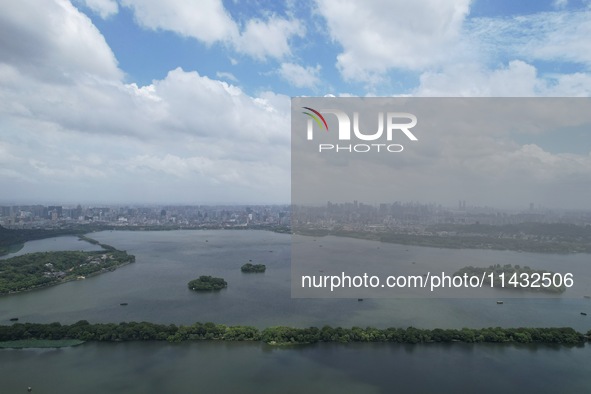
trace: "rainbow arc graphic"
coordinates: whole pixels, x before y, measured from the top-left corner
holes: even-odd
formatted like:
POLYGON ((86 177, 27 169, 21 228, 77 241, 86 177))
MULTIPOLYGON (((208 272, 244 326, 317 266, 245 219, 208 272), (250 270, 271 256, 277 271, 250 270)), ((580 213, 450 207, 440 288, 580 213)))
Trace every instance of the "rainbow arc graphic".
POLYGON ((323 128, 327 130, 328 132, 328 127, 327 123, 325 119, 320 112, 317 111, 312 108, 308 107, 301 107, 311 112, 304 111, 303 113, 307 115, 313 119, 318 125, 321 129, 323 128))

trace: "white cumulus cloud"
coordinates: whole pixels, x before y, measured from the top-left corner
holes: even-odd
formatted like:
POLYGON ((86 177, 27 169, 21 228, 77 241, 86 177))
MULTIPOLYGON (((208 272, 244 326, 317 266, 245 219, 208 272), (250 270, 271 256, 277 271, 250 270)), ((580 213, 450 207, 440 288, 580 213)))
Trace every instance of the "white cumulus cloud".
POLYGON ((119 10, 117 2, 114 0, 76 0, 79 2, 84 4, 94 12, 101 16, 101 18, 105 19, 113 15, 117 14, 119 10))
POLYGON ((178 68, 170 71, 166 76, 145 86, 125 82, 116 60, 102 36, 89 20, 67 1, 48 0, 35 7, 32 0, 24 0, 0 15, 0 48, 0 179, 3 183, 0 199, 16 199, 34 196, 57 200, 103 201, 238 202, 285 202, 289 200, 289 97, 269 92, 251 96, 232 84, 178 68))
POLYGON ((309 88, 314 89, 320 82, 319 74, 322 66, 318 65, 314 67, 306 67, 296 64, 287 62, 289 63, 282 63, 278 72, 281 77, 287 81, 293 86, 303 88, 309 88))
POLYGON ((50 80, 54 81, 67 82, 84 75, 92 75, 99 78, 120 80, 124 74, 119 69, 114 55, 104 38, 88 17, 80 12, 69 1, 59 0, 36 1, 32 0, 22 0, 17 3, 4 1, 5 5, 0 15, 0 64, 4 64, 3 71, 29 75, 44 81, 50 80), (8 71, 11 67, 15 70, 8 71))
POLYGON ((266 21, 255 19, 249 20, 244 30, 235 41, 234 45, 239 52, 261 59, 268 57, 278 58, 279 59, 291 54, 289 43, 289 39, 294 36, 302 36, 306 33, 304 27, 296 20, 288 20, 276 17, 272 17, 266 21))
POLYGON ((373 0, 361 2, 343 2, 336 0, 317 0, 318 11, 326 20, 331 37, 343 47, 342 53, 338 55, 337 65, 345 79, 361 81, 370 81, 378 78, 392 68, 399 68, 411 70, 422 70, 435 64, 446 63, 446 59, 455 55, 462 24, 469 11, 470 0, 420 0, 415 1, 397 0, 373 0))
POLYGON ((170 0, 166 1, 154 0, 121 0, 121 4, 132 9, 137 22, 143 27, 156 30, 160 29, 172 31, 184 36, 195 38, 207 44, 212 44, 219 41, 228 41, 238 34, 236 25, 224 8, 221 0, 170 0))
POLYGON ((168 1, 150 0, 121 0, 122 5, 132 9, 136 20, 139 25, 149 29, 172 31, 182 36, 194 38, 209 45, 216 43, 224 43, 238 52, 262 60, 269 58, 282 58, 291 54, 289 42, 292 37, 304 35, 305 30, 299 21, 271 15, 265 20, 255 18, 246 21, 242 29, 225 9, 222 0, 172 0, 168 1))

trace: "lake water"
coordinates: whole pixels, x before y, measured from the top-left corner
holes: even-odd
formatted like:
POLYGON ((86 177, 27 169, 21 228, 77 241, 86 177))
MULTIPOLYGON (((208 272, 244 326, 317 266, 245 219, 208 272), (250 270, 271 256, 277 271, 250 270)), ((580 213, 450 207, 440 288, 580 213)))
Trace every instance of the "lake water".
MULTIPOLYGON (((505 299, 504 305, 496 305, 496 299, 366 299, 362 302, 352 299, 292 299, 290 291, 290 236, 264 231, 172 231, 154 232, 106 231, 89 235, 99 241, 136 255, 136 262, 109 273, 40 290, 0 297, 0 322, 7 323, 11 317, 18 317, 21 322, 54 322, 71 323, 84 319, 94 322, 146 321, 162 323, 188 324, 209 321, 226 324, 246 324, 262 327, 277 325, 289 325, 301 327, 326 325, 394 327, 449 328, 501 326, 569 326, 585 332, 591 327, 591 318, 580 315, 583 310, 591 313, 591 299, 563 297, 555 298, 505 299), (188 290, 186 282, 200 275, 222 276, 229 284, 228 288, 216 293, 200 294, 188 290), (243 274, 239 267, 250 260, 267 265, 265 274, 243 274), (119 306, 126 301, 128 306, 119 306)), ((570 260, 580 263, 588 261, 589 255, 571 255, 567 256, 478 250, 452 250, 384 244, 370 241, 351 240, 357 243, 377 244, 390 253, 406 253, 409 261, 457 261, 459 267, 481 261, 488 263, 508 261, 518 264, 535 266, 536 261, 547 265, 549 259, 570 260)), ((75 249, 91 250, 97 247, 73 237, 60 237, 52 239, 28 242, 18 254, 36 251, 75 249)), ((336 243, 351 241, 340 238, 326 238, 322 241, 328 249, 330 241, 336 243)))
MULTIPOLYGON (((567 297, 519 299, 504 298, 505 304, 497 305, 494 299, 364 299, 292 299, 290 291, 290 235, 261 231, 186 231, 141 232, 109 231, 90 234, 91 238, 136 255, 136 262, 109 273, 40 290, 0 297, 0 324, 9 324, 9 318, 18 317, 20 322, 54 322, 71 323, 83 319, 95 322, 145 321, 182 324, 210 321, 227 324, 246 324, 261 327, 284 325, 303 327, 324 325, 433 328, 547 326, 569 326, 584 332, 591 328, 591 317, 580 315, 583 310, 591 313, 591 300, 567 297), (222 276, 230 285, 216 294, 201 294, 189 291, 186 283, 200 275, 222 276), (267 265, 265 274, 242 274, 239 267, 250 260, 267 265)), ((396 386, 403 392, 590 392, 589 346, 577 348, 525 347, 498 345, 427 345, 413 346, 360 344, 319 346, 278 349, 262 344, 206 343, 173 345, 164 343, 85 344, 80 347, 55 350, 0 350, 0 393, 22 391, 28 386, 39 387, 35 392, 139 393, 188 392, 393 392, 396 386)), ((439 249, 379 244, 392 253, 407 253, 410 261, 453 260, 464 266, 480 262, 507 262, 535 267, 562 261, 573 266, 580 266, 589 260, 587 255, 565 256, 493 251, 439 249)), ((18 254, 50 250, 91 250, 96 247, 73 237, 28 242, 18 254)), ((339 239, 324 238, 322 243, 343 242, 339 239)))
POLYGON ((35 393, 83 393, 87 394, 112 393, 146 394, 183 393, 392 393, 591 393, 590 349, 540 346, 515 346, 452 344, 411 345, 377 344, 326 344, 289 348, 273 348, 265 344, 200 342, 176 344, 156 343, 86 344, 79 347, 47 350, 33 349, 0 351, 1 376, 0 388, 3 393, 24 393, 29 385, 35 393))

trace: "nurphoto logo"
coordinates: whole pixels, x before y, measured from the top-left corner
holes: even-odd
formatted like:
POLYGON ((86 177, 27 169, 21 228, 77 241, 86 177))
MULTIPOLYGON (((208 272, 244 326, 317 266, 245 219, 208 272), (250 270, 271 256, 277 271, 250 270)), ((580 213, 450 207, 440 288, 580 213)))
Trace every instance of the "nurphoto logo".
POLYGON ((360 117, 359 112, 352 112, 353 124, 351 128, 351 118, 346 112, 336 109, 323 109, 317 110, 310 107, 301 107, 306 111, 302 112, 310 118, 307 121, 307 140, 314 140, 314 124, 316 124, 318 129, 328 132, 329 127, 324 115, 331 114, 335 116, 338 123, 338 131, 337 136, 339 141, 350 141, 354 138, 361 141, 376 141, 380 140, 384 141, 384 129, 386 143, 337 144, 322 143, 318 145, 319 152, 331 151, 334 152, 354 152, 363 153, 372 151, 377 152, 388 152, 395 153, 402 152, 404 148, 401 144, 390 143, 398 132, 402 132, 410 141, 418 141, 417 137, 409 130, 417 125, 417 118, 414 114, 401 112, 377 112, 377 131, 360 130, 360 117))

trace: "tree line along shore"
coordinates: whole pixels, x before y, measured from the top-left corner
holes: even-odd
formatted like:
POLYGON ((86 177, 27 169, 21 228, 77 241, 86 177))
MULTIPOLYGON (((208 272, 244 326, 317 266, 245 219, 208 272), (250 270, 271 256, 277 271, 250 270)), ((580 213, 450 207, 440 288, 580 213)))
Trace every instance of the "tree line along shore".
POLYGON ((591 329, 585 334, 578 332, 572 328, 477 328, 448 329, 390 328, 381 329, 372 327, 362 328, 358 327, 348 328, 325 326, 321 328, 314 327, 300 328, 280 326, 261 329, 250 326, 230 326, 212 323, 195 323, 191 325, 158 324, 145 322, 101 323, 93 324, 83 320, 70 325, 63 325, 59 323, 42 324, 32 323, 18 323, 0 326, 0 347, 9 347, 12 341, 63 341, 67 340, 101 342, 158 341, 178 342, 207 340, 230 341, 251 341, 262 342, 273 345, 286 345, 328 343, 390 343, 413 344, 444 343, 476 343, 582 345, 590 340, 591 329))
MULTIPOLYGON (((9 229, 0 225, 0 256, 8 254, 17 251, 24 246, 24 243, 30 241, 57 237, 62 236, 78 236, 85 238, 83 234, 101 231, 158 231, 191 230, 221 230, 226 228, 222 226, 217 225, 194 227, 186 227, 174 225, 121 226, 98 224, 77 224, 69 227, 58 229, 9 229)), ((231 230, 262 230, 288 234, 292 231, 289 227, 281 226, 269 226, 253 225, 248 227, 232 227, 231 230)))
MULTIPOLYGON (((392 231, 374 232, 346 230, 341 228, 327 229, 300 227, 292 228, 284 226, 267 226, 255 225, 247 227, 232 227, 232 230, 264 230, 282 233, 320 237, 329 235, 370 240, 405 245, 457 249, 482 249, 505 250, 524 252, 561 254, 574 253, 591 253, 591 226, 581 226, 572 224, 552 223, 525 223, 510 225, 488 225, 482 224, 460 225, 447 224, 428 226, 426 234, 402 233, 392 231)), ((213 230, 225 228, 218 225, 195 227, 184 227, 176 225, 164 226, 119 226, 100 224, 78 224, 67 228, 57 229, 8 229, 0 226, 0 256, 13 251, 28 241, 67 235, 77 235, 106 230, 129 231, 165 231, 189 229, 198 230, 213 230)))
POLYGON ((297 226, 292 229, 295 234, 318 237, 333 236, 362 239, 404 245, 453 249, 481 249, 504 250, 523 252, 558 254, 579 253, 591 253, 591 226, 557 223, 531 223, 525 222, 517 224, 498 225, 476 224, 444 224, 427 226, 424 233, 414 233, 395 230, 372 231, 358 230, 351 230, 336 226, 330 229, 301 226, 297 226))

